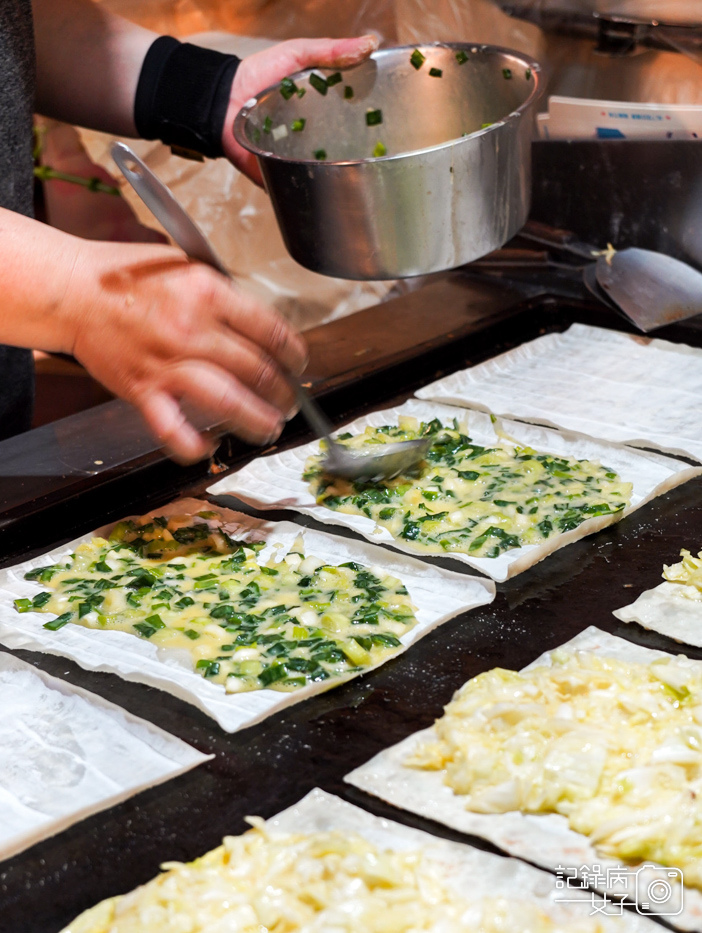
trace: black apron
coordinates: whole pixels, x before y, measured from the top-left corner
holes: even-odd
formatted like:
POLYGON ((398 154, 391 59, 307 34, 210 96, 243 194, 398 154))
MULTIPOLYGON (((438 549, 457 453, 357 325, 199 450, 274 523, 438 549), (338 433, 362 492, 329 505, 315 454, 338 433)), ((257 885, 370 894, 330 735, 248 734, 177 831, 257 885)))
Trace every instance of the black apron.
MULTIPOLYGON (((35 83, 35 62, 31 0, 0 0, 0 206, 33 217, 33 184, 32 135, 35 83)), ((28 429, 31 423, 34 394, 34 375, 31 351, 0 345, 0 439, 28 429)), ((0 295, 0 315, 2 315, 2 299, 0 295)))

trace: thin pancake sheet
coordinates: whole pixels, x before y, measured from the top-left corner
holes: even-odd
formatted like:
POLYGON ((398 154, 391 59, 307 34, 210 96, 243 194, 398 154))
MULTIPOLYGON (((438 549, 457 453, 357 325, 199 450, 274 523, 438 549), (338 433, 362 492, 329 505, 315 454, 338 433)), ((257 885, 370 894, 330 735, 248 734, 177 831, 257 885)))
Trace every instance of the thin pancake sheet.
POLYGON ((0 653, 0 858, 7 858, 93 814, 114 805, 147 788, 172 778, 210 759, 177 738, 89 692, 59 680, 6 653, 0 653))
POLYGON ((427 421, 437 417, 449 425, 456 417, 474 441, 487 447, 502 442, 505 434, 520 445, 563 456, 599 461, 618 473, 622 480, 634 483, 631 504, 624 510, 613 515, 591 518, 571 531, 555 535, 538 545, 529 545, 507 551, 496 558, 483 558, 456 552, 441 554, 419 553, 365 516, 335 511, 317 503, 302 475, 308 457, 319 452, 319 441, 253 461, 236 473, 224 477, 207 490, 214 495, 234 495, 260 509, 289 508, 310 516, 322 523, 344 525, 369 539, 424 558, 449 558, 466 563, 498 581, 503 581, 525 570, 555 550, 596 531, 630 513, 651 499, 686 481, 701 471, 669 458, 591 439, 574 433, 557 431, 528 424, 506 421, 495 425, 487 414, 429 402, 410 400, 401 406, 371 413, 346 425, 343 429, 360 434, 368 424, 375 427, 396 422, 403 415, 427 421))
POLYGON ((694 600, 681 595, 681 585, 672 582, 665 581, 654 588, 643 592, 634 603, 613 612, 614 616, 625 622, 635 622, 647 629, 656 631, 684 644, 702 647, 702 600, 694 600))
POLYGON ((595 437, 641 447, 648 447, 702 461, 702 417, 699 410, 702 393, 702 349, 658 339, 646 338, 575 323, 566 332, 542 336, 481 364, 436 381, 417 392, 417 397, 484 409, 503 416, 569 429, 595 437))
MULTIPOLYGON (((632 901, 636 899, 636 891, 647 890, 664 871, 660 866, 643 869, 644 874, 637 878, 637 869, 598 854, 586 837, 570 829, 566 818, 558 814, 524 814, 516 811, 499 814, 482 814, 466 810, 461 800, 443 781, 443 773, 404 767, 403 762, 422 744, 435 738, 434 728, 418 732, 379 754, 344 778, 347 782, 398 807, 445 824, 453 829, 486 839, 509 853, 555 871, 559 869, 575 870, 601 868, 596 888, 614 896, 627 895, 632 901), (619 868, 629 868, 613 877, 611 872, 619 868)), ((590 627, 561 647, 569 649, 587 651, 629 662, 648 663, 667 654, 640 646, 590 627)), ((685 887, 683 911, 664 917, 681 930, 699 930, 702 925, 702 892, 685 887)), ((546 652, 525 669, 550 663, 550 652, 546 652)), ((686 661, 690 665, 701 665, 696 661, 686 661)))
MULTIPOLYGON (((87 535, 15 567, 0 571, 0 642, 10 648, 35 650, 68 657, 87 669, 114 673, 125 679, 156 687, 193 704, 217 721, 225 731, 232 732, 247 727, 292 704, 336 685, 349 677, 316 683, 290 693, 267 689, 228 695, 223 685, 211 683, 178 658, 127 632, 92 629, 70 623, 55 633, 42 628, 48 616, 36 612, 16 613, 13 599, 34 596, 42 587, 23 579, 25 571, 57 562, 72 552, 78 544, 95 536, 87 535)), ((271 523, 218 507, 225 518, 228 533, 241 540, 267 542, 259 557, 265 562, 272 554, 278 560, 283 558, 302 534, 305 554, 322 556, 330 565, 352 561, 375 566, 403 581, 415 606, 418 624, 401 638, 403 650, 441 623, 463 612, 492 601, 495 591, 493 582, 437 568, 374 546, 303 528, 290 522, 271 523)), ((211 503, 183 498, 148 514, 153 515, 195 514, 203 509, 212 509, 211 503)), ((107 533, 110 529, 100 529, 93 534, 107 533)))
MULTIPOLYGON (((441 864, 443 881, 462 898, 483 893, 494 898, 532 900, 566 931, 577 919, 584 920, 593 915, 592 898, 583 892, 574 891, 566 893, 571 902, 562 902, 563 892, 556 889, 553 877, 521 862, 482 851, 467 845, 441 840, 427 833, 373 815, 319 789, 315 789, 295 805, 266 821, 266 830, 271 833, 307 833, 337 831, 347 834, 358 834, 377 847, 396 851, 421 850, 441 864)), ((600 917, 605 933, 654 933, 661 928, 644 917, 626 911, 622 917, 600 917)), ((62 933, 88 933, 101 928, 98 924, 101 913, 99 904, 66 928, 62 933), (91 925, 91 913, 96 922, 91 925)))

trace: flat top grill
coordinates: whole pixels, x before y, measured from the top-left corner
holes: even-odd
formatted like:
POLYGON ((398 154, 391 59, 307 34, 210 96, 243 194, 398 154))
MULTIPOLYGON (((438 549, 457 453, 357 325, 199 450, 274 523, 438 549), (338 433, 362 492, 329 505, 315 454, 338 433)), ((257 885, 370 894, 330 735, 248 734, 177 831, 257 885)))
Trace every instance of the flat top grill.
MULTIPOLYGON (((216 757, 199 768, 88 819, 0 864, 1 928, 16 933, 54 933, 99 899, 127 891, 154 876, 163 860, 189 860, 216 846, 223 835, 243 832, 245 815, 271 816, 318 785, 372 811, 452 839, 466 839, 444 827, 402 812, 343 784, 343 776, 382 749, 431 724, 460 684, 493 666, 518 669, 592 625, 644 645, 678 653, 681 647, 670 639, 618 621, 610 614, 659 582, 663 562, 675 561, 681 548, 702 547, 702 478, 698 478, 651 502, 617 524, 562 549, 499 588, 495 603, 451 620, 385 666, 231 736, 195 708, 163 692, 107 674, 85 671, 64 658, 21 651, 17 655, 42 669, 103 696, 216 757)), ((518 290, 499 279, 477 281, 459 273, 431 280, 416 292, 309 333, 312 355, 310 381, 336 424, 372 409, 397 403, 438 376, 480 361, 548 331, 563 330, 575 321, 632 331, 624 320, 586 300, 549 298, 543 287, 518 290)), ((155 452, 139 453, 138 425, 117 401, 84 413, 69 425, 58 423, 0 445, 0 562, 12 564, 113 519, 154 508, 179 495, 202 495, 213 479, 202 465, 183 471, 155 452), (99 431, 121 432, 136 454, 121 465, 92 472, 66 460, 65 433, 99 439, 99 431)), ((702 347, 702 327, 696 320, 661 330, 655 335, 702 347)), ((250 449, 228 439, 219 454, 228 466, 240 465, 253 455, 250 449)), ((298 418, 289 424, 279 446, 310 439, 298 418)), ((98 448, 78 445, 78 456, 88 457, 98 448)), ((289 513, 266 513, 268 518, 302 519, 289 513)), ((684 648, 687 655, 702 659, 702 649, 684 648)), ((491 849, 485 842, 470 839, 476 846, 491 849)))

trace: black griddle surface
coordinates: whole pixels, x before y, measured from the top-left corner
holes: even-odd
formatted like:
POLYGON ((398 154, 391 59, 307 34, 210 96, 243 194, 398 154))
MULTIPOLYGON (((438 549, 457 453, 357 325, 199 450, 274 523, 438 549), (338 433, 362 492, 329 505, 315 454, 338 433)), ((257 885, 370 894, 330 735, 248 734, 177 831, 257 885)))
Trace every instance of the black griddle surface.
MULTIPOLYGON (((455 839, 467 839, 439 825, 397 810, 342 783, 343 776, 381 750, 432 723, 457 688, 472 676, 495 666, 519 668, 592 625, 650 647, 676 652, 682 649, 671 640, 615 620, 611 613, 659 582, 663 563, 675 562, 681 548, 702 548, 702 477, 659 498, 612 527, 562 549, 508 583, 499 585, 496 602, 447 622, 396 659, 376 671, 267 719, 264 723, 229 736, 200 711, 163 692, 109 675, 85 671, 65 659, 21 651, 15 654, 42 669, 103 696, 216 757, 195 770, 80 823, 0 865, 0 931, 15 933, 54 933, 99 899, 128 891, 155 875, 162 860, 189 860, 216 846, 224 834, 243 832, 245 815, 271 816, 318 785, 378 814, 455 839)), ((430 356, 365 381, 354 393, 340 393, 331 400, 338 422, 367 409, 394 402, 438 374, 495 353, 547 330, 562 330, 576 318, 626 329, 619 320, 594 320, 589 309, 543 303, 526 307, 510 324, 444 352, 441 361, 430 356)), ((142 498, 135 494, 133 475, 128 499, 141 511, 180 493, 201 494, 210 480, 202 478, 193 485, 144 488, 142 498)), ((660 334, 700 345, 700 332, 677 327, 660 334)), ((121 505, 119 491, 105 503, 96 525, 121 505)), ((702 659, 702 649, 684 648, 687 655, 702 659)), ((289 436, 297 443, 303 439, 299 426, 289 436)), ((86 515, 72 523, 88 529, 86 515)), ((493 849, 479 840, 470 839, 476 846, 493 849)), ((456 571, 461 565, 445 562, 456 571)))

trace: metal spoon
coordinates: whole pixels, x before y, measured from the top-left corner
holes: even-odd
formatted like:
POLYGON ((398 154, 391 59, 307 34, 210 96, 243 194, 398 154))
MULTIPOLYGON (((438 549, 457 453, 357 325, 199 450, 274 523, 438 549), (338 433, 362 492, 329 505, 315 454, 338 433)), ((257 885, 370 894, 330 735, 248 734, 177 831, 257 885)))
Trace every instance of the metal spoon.
MULTIPOLYGON (((290 377, 302 413, 317 436, 326 442, 327 455, 322 465, 327 472, 346 479, 371 482, 390 478, 415 469, 425 457, 431 444, 431 438, 426 438, 387 444, 373 450, 352 450, 334 441, 331 436, 333 428, 321 409, 304 387, 290 377)), ((112 145, 111 155, 127 181, 174 240, 188 256, 211 266, 228 278, 232 277, 204 235, 170 191, 133 151, 125 143, 117 142, 112 145)))

